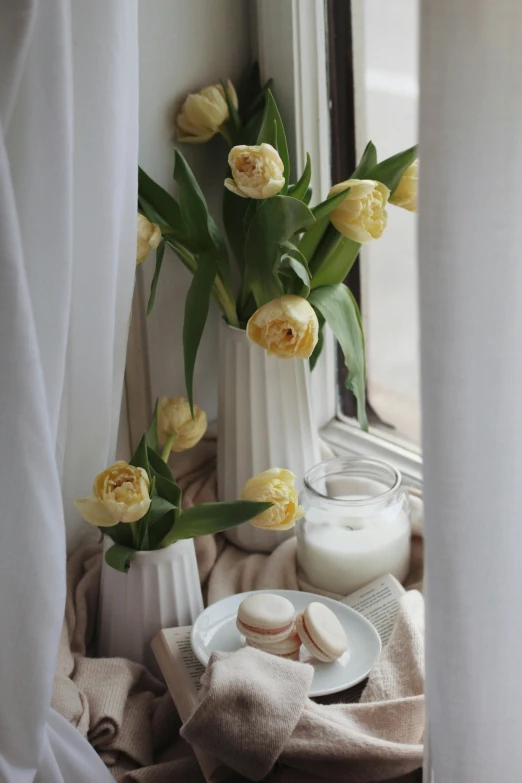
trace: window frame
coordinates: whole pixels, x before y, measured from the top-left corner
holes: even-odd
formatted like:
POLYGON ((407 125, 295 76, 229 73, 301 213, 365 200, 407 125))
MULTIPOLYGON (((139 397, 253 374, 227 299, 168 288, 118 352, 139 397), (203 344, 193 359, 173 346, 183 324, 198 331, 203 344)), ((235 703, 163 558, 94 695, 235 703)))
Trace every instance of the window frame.
MULTIPOLYGON (((357 41, 361 37, 352 35, 353 30, 361 30, 363 21, 363 0, 257 0, 253 22, 253 38, 262 76, 274 78, 276 96, 295 155, 291 162, 292 167, 302 168, 307 150, 312 158, 312 183, 315 199, 326 198, 332 179, 340 181, 349 177, 361 152, 360 145, 364 135, 364 106, 355 87, 364 76, 362 45, 358 48, 357 41), (332 90, 343 91, 343 112, 332 102, 332 90), (336 57, 338 66, 335 77, 331 67, 336 57), (331 143, 337 129, 338 136, 337 148, 331 143), (345 77, 341 85, 339 79, 342 67, 345 77), (342 139, 346 149, 340 150, 342 139)), ((336 346, 332 333, 326 333, 324 351, 312 375, 314 415, 322 438, 336 453, 377 458, 389 462, 400 470, 409 484, 419 489, 422 485, 422 457, 418 452, 384 437, 373 429, 368 433, 363 432, 355 421, 344 419, 338 407, 338 384, 333 382, 343 364, 336 361, 336 346)), ((350 287, 358 285, 360 299, 360 278, 356 268, 349 280, 350 287)))

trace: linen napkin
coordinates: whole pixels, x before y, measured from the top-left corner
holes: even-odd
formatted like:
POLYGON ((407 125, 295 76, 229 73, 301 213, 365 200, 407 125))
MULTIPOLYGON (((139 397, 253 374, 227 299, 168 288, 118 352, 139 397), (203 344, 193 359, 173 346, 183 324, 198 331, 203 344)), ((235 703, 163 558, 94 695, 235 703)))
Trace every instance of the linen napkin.
POLYGON ((245 648, 235 653, 215 653, 210 660, 203 682, 202 700, 181 731, 181 735, 192 744, 202 747, 251 780, 260 781, 269 773, 277 760, 305 774, 352 783, 370 783, 409 774, 422 766, 424 722, 424 603, 421 594, 413 590, 403 597, 398 618, 390 640, 373 671, 358 703, 326 705, 313 702, 307 696, 313 673, 311 665, 288 661, 251 648, 245 648))

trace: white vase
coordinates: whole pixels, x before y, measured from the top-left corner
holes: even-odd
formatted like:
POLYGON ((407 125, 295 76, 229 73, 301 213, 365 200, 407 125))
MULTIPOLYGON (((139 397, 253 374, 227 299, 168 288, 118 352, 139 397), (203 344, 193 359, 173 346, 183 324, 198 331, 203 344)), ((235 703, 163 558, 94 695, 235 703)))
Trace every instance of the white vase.
MULTIPOLYGON (((125 574, 111 567, 103 560, 101 581, 98 650, 99 657, 124 657, 145 665, 157 674, 159 670, 150 647, 151 640, 161 629, 178 626, 191 625, 204 608, 193 539, 179 541, 164 549, 136 552, 132 557, 129 571, 125 574)), ((105 537, 103 555, 113 543, 109 537, 105 537)))
MULTIPOLYGON (((321 460, 319 438, 312 416, 310 371, 308 362, 300 359, 281 360, 248 341, 245 331, 234 328, 221 321, 219 346, 218 445, 218 492, 220 500, 237 500, 245 483, 253 475, 272 467, 288 468, 296 475, 296 487, 300 491, 306 471, 321 460)), ((283 532, 260 530, 246 523, 226 532, 227 539, 248 551, 271 552, 283 541, 294 534, 293 530, 283 532)))

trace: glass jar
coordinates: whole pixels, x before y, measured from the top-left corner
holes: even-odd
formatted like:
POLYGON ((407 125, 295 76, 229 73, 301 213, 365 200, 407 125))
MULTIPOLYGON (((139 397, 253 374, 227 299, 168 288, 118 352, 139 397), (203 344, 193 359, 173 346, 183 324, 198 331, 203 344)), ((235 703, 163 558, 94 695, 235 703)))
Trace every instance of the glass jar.
POLYGON ((297 525, 297 552, 299 576, 304 587, 317 588, 322 591, 346 596, 377 578, 391 572, 401 583, 408 575, 410 559, 410 524, 408 495, 403 487, 401 474, 389 465, 378 460, 340 457, 325 461, 313 467, 306 475, 301 502, 306 512, 305 516, 297 525))

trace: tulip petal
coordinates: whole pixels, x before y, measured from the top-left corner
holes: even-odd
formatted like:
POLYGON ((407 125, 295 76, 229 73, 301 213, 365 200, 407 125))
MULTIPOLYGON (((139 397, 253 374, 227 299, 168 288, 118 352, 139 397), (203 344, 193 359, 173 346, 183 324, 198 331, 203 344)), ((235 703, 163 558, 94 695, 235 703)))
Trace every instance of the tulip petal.
POLYGON ((117 524, 117 520, 110 515, 104 504, 93 497, 88 497, 84 498, 79 498, 74 501, 75 506, 79 511, 85 521, 92 525, 100 527, 107 527, 117 524))
POLYGON ((235 182, 232 178, 226 178, 224 182, 225 187, 234 194, 243 198, 249 198, 239 190, 235 182))

